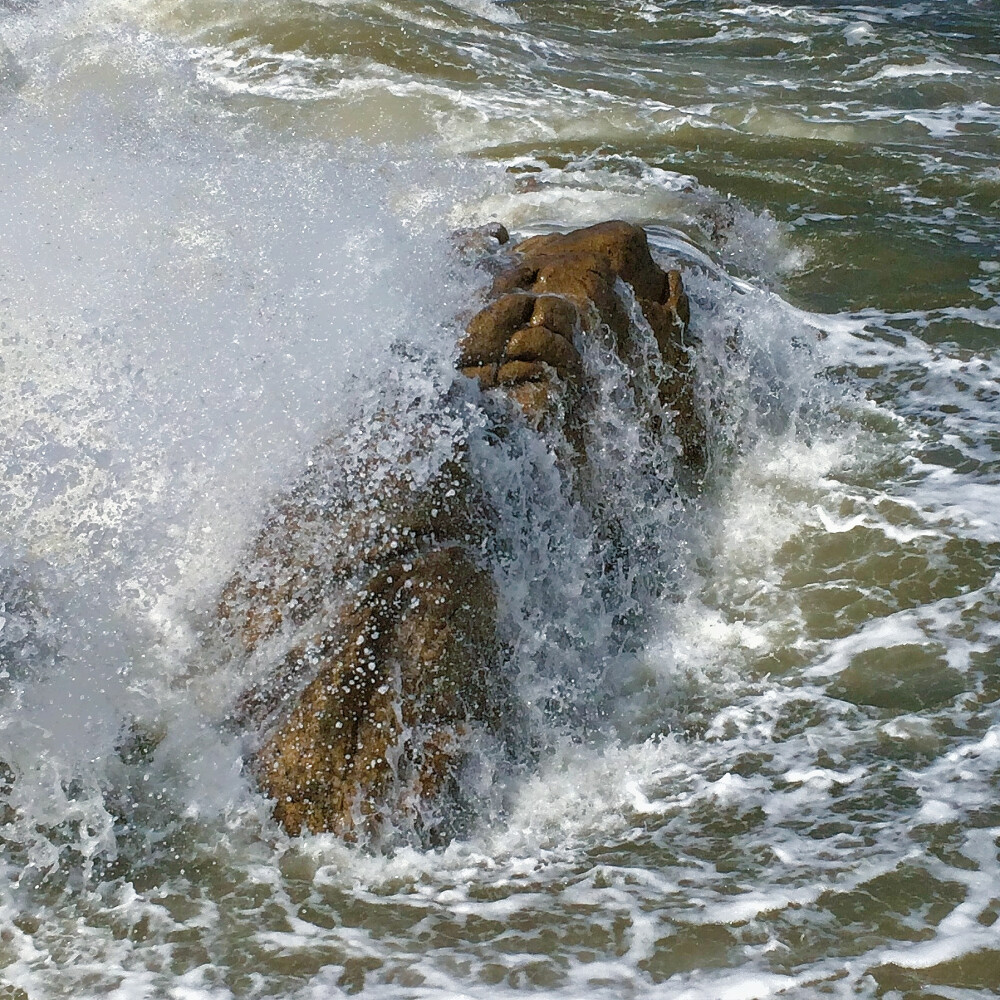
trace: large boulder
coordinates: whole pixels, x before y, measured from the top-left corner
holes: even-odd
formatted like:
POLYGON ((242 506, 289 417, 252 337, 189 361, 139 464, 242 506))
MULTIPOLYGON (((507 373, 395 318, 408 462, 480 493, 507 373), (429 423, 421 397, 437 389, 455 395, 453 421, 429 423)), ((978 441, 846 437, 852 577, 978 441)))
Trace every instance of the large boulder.
MULTIPOLYGON (((424 842, 437 842, 458 830, 469 808, 463 797, 462 769, 485 744, 516 754, 521 713, 497 633, 497 598, 491 566, 491 512, 459 442, 444 457, 434 433, 387 410, 378 417, 359 450, 357 441, 328 441, 304 477, 275 502, 271 515, 219 600, 219 626, 232 653, 263 677, 245 690, 233 714, 242 728, 258 735, 250 741, 251 766, 262 789, 275 800, 274 815, 290 833, 330 831, 348 837, 377 837, 386 824, 410 827, 424 842), (410 436, 388 461, 380 442, 398 438, 401 427, 410 436)), ((678 272, 664 272, 653 260, 642 228, 612 221, 564 235, 539 236, 500 250, 505 230, 463 240, 468 253, 493 253, 495 280, 487 302, 471 316, 458 346, 458 367, 488 394, 511 400, 493 419, 527 421, 532 433, 558 435, 577 449, 566 475, 574 476, 587 460, 581 424, 587 417, 588 377, 583 355, 592 339, 613 350, 627 366, 652 368, 664 411, 670 411, 683 460, 697 462, 704 451, 704 429, 695 405, 687 334, 690 313, 678 272), (659 357, 650 359, 634 326, 631 295, 654 336, 659 357)))
POLYGON ((462 805, 458 779, 463 743, 478 730, 500 728, 508 693, 502 690, 492 578, 461 545, 449 545, 387 564, 347 605, 289 654, 297 669, 305 668, 312 679, 294 698, 291 709, 260 747, 254 764, 265 788, 275 800, 275 816, 291 832, 328 830, 345 834, 411 813, 417 831, 449 829, 452 810, 462 805))

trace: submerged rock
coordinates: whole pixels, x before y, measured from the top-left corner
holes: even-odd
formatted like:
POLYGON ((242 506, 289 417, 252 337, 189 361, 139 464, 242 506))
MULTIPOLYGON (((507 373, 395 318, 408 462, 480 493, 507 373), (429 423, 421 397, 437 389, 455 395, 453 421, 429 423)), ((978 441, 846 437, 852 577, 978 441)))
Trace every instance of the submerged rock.
MULTIPOLYGON (((384 824, 409 826, 427 843, 453 836, 471 809, 464 799, 462 772, 478 747, 498 746, 515 756, 521 707, 505 668, 491 560, 493 515, 459 441, 443 451, 431 430, 389 411, 381 413, 362 441, 329 441, 306 475, 277 501, 262 531, 219 601, 219 624, 233 654, 263 670, 264 679, 244 692, 233 716, 252 734, 251 765, 261 787, 275 801, 274 814, 290 833, 331 831, 346 837, 377 837, 384 824), (388 459, 382 446, 392 439, 396 449, 388 459)), ((559 435, 575 452, 564 473, 572 479, 586 470, 585 424, 590 387, 582 353, 592 341, 615 352, 629 370, 655 380, 663 410, 670 412, 683 460, 697 464, 704 451, 704 427, 695 405, 687 334, 690 312, 678 271, 665 272, 652 260, 644 231, 627 223, 611 222, 570 233, 536 237, 500 251, 507 231, 489 232, 495 277, 490 299, 470 318, 458 347, 458 367, 487 393, 517 404, 498 408, 498 432, 520 412, 539 435, 559 435), (630 284, 636 305, 653 333, 659 356, 651 359, 637 340, 630 294, 620 283, 630 284)))

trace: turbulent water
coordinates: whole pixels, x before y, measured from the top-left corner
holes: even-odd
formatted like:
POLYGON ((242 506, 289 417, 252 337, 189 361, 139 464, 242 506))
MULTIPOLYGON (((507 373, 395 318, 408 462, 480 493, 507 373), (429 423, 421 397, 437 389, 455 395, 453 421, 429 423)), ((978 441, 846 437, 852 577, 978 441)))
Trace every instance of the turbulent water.
POLYGON ((915 0, 890 6, 733 0, 261 0, 0 0, 0 998, 495 997, 527 993, 564 998, 979 997, 1000 992, 1000 9, 995 0, 915 0), (456 318, 481 293, 483 278, 456 261, 447 237, 453 228, 499 218, 520 235, 618 217, 646 224, 660 261, 683 268, 701 348, 700 398, 714 416, 707 477, 700 492, 671 485, 669 448, 652 463, 600 357, 587 359, 606 392, 599 461, 649 585, 607 579, 546 451, 526 435, 490 450, 469 388, 467 421, 436 426, 444 449, 457 435, 469 442, 502 509, 502 603, 518 685, 533 714, 534 765, 483 778, 479 824, 451 846, 428 851, 401 835, 379 849, 281 833, 242 768, 242 741, 223 721, 243 679, 207 654, 199 636, 269 497, 304 467, 316 442, 364 424, 387 392, 432 403, 451 382, 456 318))

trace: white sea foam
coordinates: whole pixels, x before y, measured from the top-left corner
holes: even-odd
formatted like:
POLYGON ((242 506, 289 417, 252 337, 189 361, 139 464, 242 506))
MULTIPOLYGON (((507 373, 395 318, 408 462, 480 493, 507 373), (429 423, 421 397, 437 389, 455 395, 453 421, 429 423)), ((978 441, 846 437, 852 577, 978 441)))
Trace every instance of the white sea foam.
POLYGON ((966 75, 972 72, 969 68, 932 58, 917 64, 889 64, 878 71, 873 78, 874 80, 885 79, 896 79, 910 77, 926 77, 966 75))
POLYGON ((489 21, 500 24, 516 24, 522 21, 512 0, 469 0, 448 0, 451 4, 457 8, 489 21))
POLYGON ((844 36, 847 44, 853 46, 875 44, 878 42, 878 36, 869 23, 861 21, 844 27, 844 36))

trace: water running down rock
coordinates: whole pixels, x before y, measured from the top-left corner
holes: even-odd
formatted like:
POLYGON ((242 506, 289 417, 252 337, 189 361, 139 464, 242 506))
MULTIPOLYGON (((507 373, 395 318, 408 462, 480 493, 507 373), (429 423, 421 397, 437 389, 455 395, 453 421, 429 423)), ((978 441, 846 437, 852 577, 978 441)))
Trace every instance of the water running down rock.
MULTIPOLYGON (((252 767, 262 788, 275 800, 274 815, 292 834, 305 830, 371 839, 386 822, 396 828, 404 818, 428 844, 453 836, 475 814, 460 773, 484 742, 516 758, 521 711, 497 631, 497 599, 489 563, 494 550, 489 502, 470 471, 462 447, 419 484, 409 468, 427 457, 427 430, 407 428, 409 453, 401 467, 379 456, 380 440, 404 426, 398 415, 386 411, 366 453, 359 455, 339 441, 326 442, 308 472, 277 503, 244 564, 225 588, 218 610, 223 632, 242 657, 262 656, 278 664, 265 681, 244 692, 235 715, 240 725, 265 734, 252 751, 252 767)), ((678 271, 664 271, 653 261, 643 229, 621 222, 610 222, 566 234, 532 237, 510 250, 501 226, 483 239, 479 264, 496 272, 488 302, 468 320, 457 364, 488 395, 515 403, 491 410, 497 435, 512 421, 523 421, 549 442, 574 491, 613 538, 616 529, 587 458, 584 429, 594 399, 578 348, 597 337, 635 374, 637 401, 647 379, 656 386, 662 410, 645 414, 653 434, 675 435, 682 462, 697 466, 704 453, 705 426, 695 406, 688 303, 678 271)))

